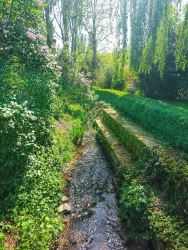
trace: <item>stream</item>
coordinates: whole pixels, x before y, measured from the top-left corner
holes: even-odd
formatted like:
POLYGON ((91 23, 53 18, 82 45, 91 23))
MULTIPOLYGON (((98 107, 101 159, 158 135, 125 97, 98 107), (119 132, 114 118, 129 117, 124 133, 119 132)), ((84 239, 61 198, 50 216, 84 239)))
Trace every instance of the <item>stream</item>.
POLYGON ((63 250, 67 249, 72 250, 110 250, 108 249, 117 250, 147 250, 145 243, 134 244, 130 244, 130 246, 126 246, 124 241, 121 221, 118 215, 118 204, 116 195, 113 184, 113 172, 109 161, 106 155, 96 140, 94 132, 87 131, 83 142, 83 146, 80 148, 76 159, 63 170, 63 174, 68 183, 67 187, 64 194, 69 198, 68 203, 72 210, 64 216, 65 227, 58 244, 56 248, 58 250, 63 250))

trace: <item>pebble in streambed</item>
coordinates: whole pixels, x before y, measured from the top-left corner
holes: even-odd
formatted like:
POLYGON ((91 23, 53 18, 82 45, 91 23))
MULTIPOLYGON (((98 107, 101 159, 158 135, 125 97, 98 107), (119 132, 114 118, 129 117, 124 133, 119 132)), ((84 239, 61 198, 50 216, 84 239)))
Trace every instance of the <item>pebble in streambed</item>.
POLYGON ((90 135, 90 139, 86 138, 84 143, 86 148, 82 154, 80 159, 74 172, 73 178, 70 184, 69 191, 71 195, 69 199, 69 203, 72 208, 71 214, 72 222, 69 229, 69 241, 70 249, 81 250, 106 250, 110 249, 117 250, 126 249, 121 235, 121 229, 120 220, 118 216, 118 211, 117 202, 113 188, 112 179, 112 172, 110 168, 110 164, 104 153, 94 139, 93 135, 90 135))
POLYGON ((70 196, 69 203, 72 207, 71 216, 71 223, 69 224, 68 235, 68 246, 60 248, 57 249, 86 250, 125 250, 129 249, 125 247, 121 231, 121 222, 118 216, 118 207, 113 185, 112 177, 113 175, 109 161, 100 147, 96 142, 93 136, 91 135, 84 140, 85 149, 81 156, 73 175, 69 190, 70 196))

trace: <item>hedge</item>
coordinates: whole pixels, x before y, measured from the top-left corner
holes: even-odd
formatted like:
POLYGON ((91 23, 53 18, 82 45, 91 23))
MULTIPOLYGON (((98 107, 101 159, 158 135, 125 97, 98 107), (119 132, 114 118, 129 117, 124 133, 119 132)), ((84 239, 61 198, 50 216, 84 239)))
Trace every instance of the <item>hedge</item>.
POLYGON ((101 89, 95 88, 94 91, 99 97, 99 99, 107 102, 118 109, 123 115, 127 115, 131 117, 135 120, 142 126, 149 131, 159 136, 172 146, 177 149, 182 149, 188 152, 188 111, 179 108, 163 102, 143 97, 125 94, 124 92, 107 89, 101 89))

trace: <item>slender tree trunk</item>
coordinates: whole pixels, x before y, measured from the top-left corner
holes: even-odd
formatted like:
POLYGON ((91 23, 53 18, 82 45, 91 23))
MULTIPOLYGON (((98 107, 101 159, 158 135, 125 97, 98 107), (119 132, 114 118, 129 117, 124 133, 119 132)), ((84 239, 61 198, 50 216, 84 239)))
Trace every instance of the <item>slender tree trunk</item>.
POLYGON ((67 0, 61 0, 62 16, 62 23, 64 34, 64 41, 62 42, 66 43, 66 49, 70 48, 69 47, 68 43, 69 41, 69 1, 67 0))
POLYGON ((94 34, 93 49, 93 69, 96 70, 97 68, 97 42, 95 37, 97 36, 94 34))
POLYGON ((72 49, 72 53, 74 60, 75 63, 76 61, 76 57, 77 43, 77 36, 76 38, 77 34, 76 36, 76 30, 74 30, 73 39, 72 49))
POLYGON ((65 41, 66 43, 69 39, 68 32, 68 21, 65 13, 63 17, 64 29, 65 41))
POLYGON ((52 45, 52 26, 50 18, 50 10, 49 1, 47 1, 47 6, 45 8, 45 19, 46 23, 47 39, 47 44, 50 48, 52 45))
POLYGON ((97 68, 97 34, 96 19, 96 7, 97 9, 96 3, 97 5, 96 0, 94 0, 94 4, 93 9, 94 9, 93 22, 93 66, 94 72, 97 68))
POLYGON ((71 49, 71 53, 72 53, 74 58, 74 62, 76 62, 76 58, 77 42, 77 16, 75 16, 72 21, 73 25, 72 23, 72 29, 71 33, 72 39, 71 49))

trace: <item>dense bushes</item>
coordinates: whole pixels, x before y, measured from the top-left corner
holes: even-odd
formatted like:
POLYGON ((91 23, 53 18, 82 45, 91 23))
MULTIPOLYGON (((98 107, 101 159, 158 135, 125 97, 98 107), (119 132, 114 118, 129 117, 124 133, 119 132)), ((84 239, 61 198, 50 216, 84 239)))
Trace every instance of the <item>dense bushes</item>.
POLYGON ((87 117, 86 113, 80 105, 70 104, 68 108, 68 111, 74 118, 78 118, 84 123, 88 122, 87 121, 87 117))
MULTIPOLYGON (((44 144, 45 138, 44 134, 47 133, 47 127, 45 127, 45 122, 37 118, 32 111, 28 110, 24 105, 19 105, 15 102, 11 101, 10 104, 4 105, 0 108, 0 152, 1 156, 0 161, 0 173, 2 180, 0 186, 1 193, 0 198, 2 199, 7 192, 12 192, 13 183, 9 183, 12 175, 16 174, 17 175, 19 171, 24 172, 25 168, 27 165, 30 155, 36 153, 40 145, 44 144)), ((15 182, 15 186, 17 185, 15 182)))
POLYGON ((161 137, 175 148, 179 149, 183 149, 188 151, 188 114, 186 110, 181 110, 175 107, 162 102, 142 97, 134 96, 130 95, 126 95, 119 91, 99 89, 95 89, 95 93, 99 96, 100 99, 108 102, 112 105, 116 107, 124 114, 128 115, 134 119, 149 131, 153 132, 161 137))
POLYGON ((61 174, 61 170, 64 164, 71 159, 72 153, 74 149, 71 132, 61 132, 61 130, 53 128, 53 121, 46 118, 36 116, 37 112, 36 113, 28 109, 27 101, 20 105, 15 101, 0 106, 0 166, 0 174, 1 178, 0 187, 0 230, 1 234, 0 245, 0 249, 4 249, 3 244, 3 239, 6 238, 5 234, 19 234, 19 240, 16 245, 19 245, 19 249, 48 249, 48 245, 52 240, 54 235, 61 231, 63 226, 57 214, 57 208, 61 201, 61 194, 63 186, 63 182, 61 174))
POLYGON ((57 208, 61 201, 61 194, 63 186, 61 172, 64 165, 71 158, 74 147, 72 141, 72 131, 63 133, 55 129, 55 123, 53 117, 57 109, 58 103, 56 103, 57 95, 58 82, 61 67, 57 65, 56 56, 46 45, 45 32, 45 26, 42 18, 44 3, 41 1, 27 1, 19 0, 11 1, 1 0, 0 5, 0 107, 0 249, 11 248, 12 246, 4 246, 4 242, 7 242, 7 237, 15 238, 15 247, 21 249, 48 249, 49 245, 53 238, 62 228, 62 223, 57 214, 57 208))
POLYGON ((169 210, 162 200, 155 196, 154 192, 150 187, 145 185, 142 179, 138 176, 136 177, 137 173, 129 170, 132 175, 129 180, 130 183, 125 182, 122 188, 120 197, 121 211, 121 217, 125 220, 126 224, 127 231, 126 231, 128 238, 133 239, 137 238, 140 239, 148 239, 152 240, 155 239, 151 244, 158 245, 157 249, 176 250, 186 250, 188 246, 188 233, 186 223, 186 221, 179 217, 175 215, 170 214, 169 210), (143 184, 138 184, 138 181, 143 184))
POLYGON ((121 191, 120 203, 121 205, 121 216, 126 222, 126 226, 128 230, 129 237, 139 237, 143 233, 147 239, 147 233, 149 226, 149 222, 148 218, 149 214, 148 210, 149 204, 149 197, 147 189, 143 186, 136 183, 131 183, 133 184, 128 187, 127 188, 124 184, 121 191))

